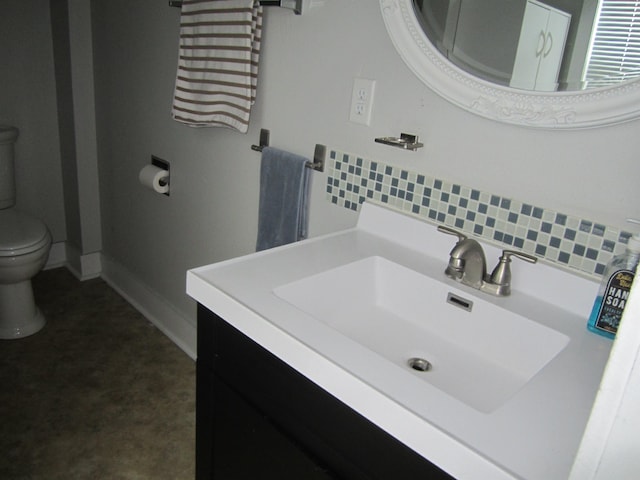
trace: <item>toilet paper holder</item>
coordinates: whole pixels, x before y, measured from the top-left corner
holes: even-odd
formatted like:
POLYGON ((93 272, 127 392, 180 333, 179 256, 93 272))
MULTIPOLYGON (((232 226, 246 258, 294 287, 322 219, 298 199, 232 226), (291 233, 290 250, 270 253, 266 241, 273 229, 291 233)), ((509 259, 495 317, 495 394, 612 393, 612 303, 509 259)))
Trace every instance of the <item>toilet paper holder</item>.
MULTIPOLYGON (((167 171, 168 173, 166 181, 166 184, 169 184, 170 174, 170 164, 169 162, 158 157, 152 154, 151 159, 151 164, 157 167, 167 171)), ((164 195, 169 196, 170 196, 170 190, 166 191, 168 192, 163 193, 164 195)))

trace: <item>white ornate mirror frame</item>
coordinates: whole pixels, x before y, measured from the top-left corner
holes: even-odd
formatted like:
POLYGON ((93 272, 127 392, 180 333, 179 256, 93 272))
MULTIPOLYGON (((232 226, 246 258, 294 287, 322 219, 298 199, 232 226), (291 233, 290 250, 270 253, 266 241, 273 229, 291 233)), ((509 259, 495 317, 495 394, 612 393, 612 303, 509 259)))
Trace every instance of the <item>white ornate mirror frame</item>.
POLYGON ((447 60, 432 44, 423 31, 414 11, 412 0, 379 0, 385 25, 393 43, 402 58, 418 78, 438 94, 452 103, 472 113, 497 121, 530 127, 576 129, 610 125, 640 118, 640 80, 628 81, 616 86, 580 91, 554 92, 531 92, 505 87, 479 79, 465 72, 447 60))

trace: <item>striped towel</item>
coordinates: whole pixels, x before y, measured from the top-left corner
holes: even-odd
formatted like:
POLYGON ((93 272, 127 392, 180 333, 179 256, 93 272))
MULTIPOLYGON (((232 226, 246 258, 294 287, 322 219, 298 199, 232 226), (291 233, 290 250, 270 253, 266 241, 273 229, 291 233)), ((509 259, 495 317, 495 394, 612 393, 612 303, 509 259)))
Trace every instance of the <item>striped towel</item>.
POLYGON ((174 120, 193 126, 218 126, 232 128, 247 133, 251 106, 255 102, 262 22, 262 8, 257 0, 183 0, 181 13, 179 58, 172 111, 174 120))

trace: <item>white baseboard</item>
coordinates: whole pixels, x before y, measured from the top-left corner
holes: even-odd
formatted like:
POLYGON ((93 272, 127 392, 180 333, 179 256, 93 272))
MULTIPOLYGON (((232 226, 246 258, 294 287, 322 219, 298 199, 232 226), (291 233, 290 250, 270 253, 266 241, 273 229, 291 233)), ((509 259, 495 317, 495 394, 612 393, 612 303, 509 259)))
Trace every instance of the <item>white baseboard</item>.
POLYGON ((85 254, 80 257, 81 273, 82 275, 81 280, 86 280, 88 279, 100 277, 102 272, 102 254, 99 252, 94 252, 89 254, 85 254))
POLYGON ((78 249, 67 242, 57 242, 52 244, 48 259, 44 270, 61 267, 65 267, 77 278, 82 281, 100 277, 102 270, 101 260, 102 256, 100 252, 95 252, 87 254, 81 254, 78 249))
POLYGON ((102 255, 101 263, 102 267, 102 278, 160 330, 191 358, 196 360, 196 336, 197 332, 195 319, 190 319, 179 312, 163 298, 119 264, 102 255))
POLYGON ((57 242, 52 244, 47 262, 46 263, 44 269, 51 269, 60 267, 67 266, 66 242, 57 242))
POLYGON ((84 255, 80 255, 76 249, 67 245, 67 258, 66 267, 81 281, 89 280, 91 279, 100 277, 102 272, 101 257, 101 253, 97 252, 84 255))

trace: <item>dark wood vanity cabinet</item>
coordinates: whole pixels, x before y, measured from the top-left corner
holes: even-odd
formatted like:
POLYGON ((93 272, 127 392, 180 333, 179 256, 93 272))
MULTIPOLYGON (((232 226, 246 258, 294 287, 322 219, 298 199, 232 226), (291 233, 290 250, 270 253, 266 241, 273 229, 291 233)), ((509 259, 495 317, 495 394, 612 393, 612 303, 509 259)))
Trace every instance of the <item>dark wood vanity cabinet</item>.
POLYGON ((197 480, 237 478, 291 479, 330 478, 357 479, 450 479, 451 477, 289 366, 200 304, 198 310, 198 339, 196 416, 196 476, 197 480), (259 473, 252 477, 239 473, 242 469, 259 473), (255 437, 255 432, 261 429, 267 431, 264 437, 255 437), (227 476, 221 472, 225 468, 236 472, 227 476), (229 431, 241 434, 230 436, 229 431))

